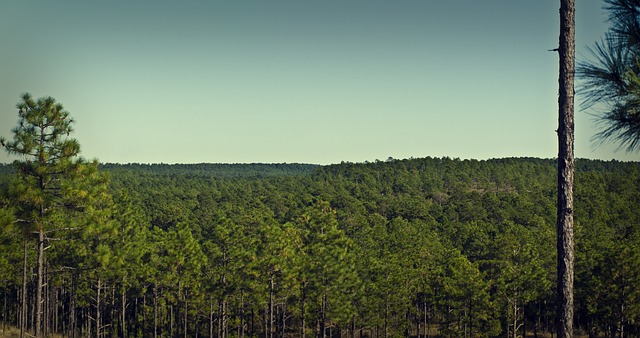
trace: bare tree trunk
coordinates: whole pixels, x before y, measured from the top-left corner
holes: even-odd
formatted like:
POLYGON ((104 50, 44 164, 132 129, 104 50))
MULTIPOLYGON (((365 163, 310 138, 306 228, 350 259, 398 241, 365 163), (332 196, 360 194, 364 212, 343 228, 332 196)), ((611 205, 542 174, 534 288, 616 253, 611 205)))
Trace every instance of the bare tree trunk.
POLYGON ((430 336, 430 327, 428 319, 428 312, 426 300, 423 304, 424 312, 424 326, 426 331, 425 332, 424 337, 427 338, 430 336))
POLYGON ((21 313, 20 327, 21 327, 20 333, 20 337, 24 338, 26 333, 27 311, 28 306, 27 305, 27 272, 28 266, 27 268, 28 246, 28 237, 26 231, 25 232, 24 246, 23 269, 22 294, 21 296, 22 300, 21 313))
POLYGON ((188 307, 187 292, 185 289, 184 294, 184 321, 183 332, 184 338, 187 338, 188 324, 188 307))
POLYGON ((560 15, 559 60, 559 116, 558 139, 559 143, 558 164, 558 196, 557 219, 557 270, 558 274, 557 291, 557 299, 558 317, 557 326, 558 338, 573 338, 573 293, 574 271, 573 210, 574 155, 574 84, 575 62, 575 7, 574 0, 561 0, 560 15))
POLYGON ((209 320, 209 338, 213 338, 213 325, 214 321, 213 318, 214 314, 213 299, 210 299, 210 303, 209 320))
POLYGON ((126 290, 124 280, 123 281, 121 287, 121 331, 122 337, 126 337, 126 290))
POLYGON ((42 292, 43 286, 44 262, 44 230, 39 228, 38 233, 38 247, 37 278, 37 282, 35 314, 35 337, 40 338, 42 335, 42 310, 43 296, 42 292))
POLYGON ((270 283, 269 304, 269 316, 268 314, 269 323, 268 327, 269 333, 268 337, 273 338, 274 314, 274 278, 273 273, 270 277, 270 283))
POLYGON ((301 292, 302 294, 301 301, 302 299, 301 310, 301 336, 302 338, 306 338, 306 334, 305 325, 306 325, 305 320, 305 300, 306 302, 305 295, 305 289, 303 284, 301 292))
POLYGON ((153 318, 154 316, 153 323, 154 321, 153 327, 154 333, 153 337, 156 338, 158 337, 157 332, 158 311, 157 303, 158 293, 158 289, 157 285, 154 285, 154 292, 153 290, 154 297, 154 301, 153 318))
POLYGON ((96 308, 96 316, 95 320, 96 330, 96 337, 100 338, 101 336, 101 327, 100 329, 101 323, 101 313, 100 309, 101 305, 101 286, 102 288, 100 276, 97 281, 97 287, 96 308))
POLYGON ((3 293, 3 316, 2 331, 3 335, 6 329, 6 319, 8 314, 7 311, 7 292, 9 289, 7 286, 8 282, 6 280, 5 283, 5 287, 3 293))
POLYGON ((241 291, 241 296, 240 315, 240 320, 241 330, 239 336, 240 338, 244 338, 245 334, 245 319, 246 321, 244 298, 244 293, 245 292, 241 291))
POLYGON ((222 301, 222 337, 220 338, 228 338, 229 336, 229 322, 227 319, 227 307, 228 307, 226 295, 225 297, 222 301))
POLYGON ((324 292, 322 296, 321 313, 321 319, 320 328, 321 332, 320 337, 325 338, 326 338, 326 292, 324 292))
POLYGON ((514 294, 513 311, 513 317, 514 315, 513 322, 513 338, 517 338, 518 337, 517 333, 518 329, 518 308, 517 293, 514 294))
POLYGON ((43 288, 42 311, 42 327, 41 336, 46 337, 49 333, 49 326, 48 324, 49 320, 50 294, 50 290, 47 277, 48 273, 48 266, 45 264, 43 267, 43 288))

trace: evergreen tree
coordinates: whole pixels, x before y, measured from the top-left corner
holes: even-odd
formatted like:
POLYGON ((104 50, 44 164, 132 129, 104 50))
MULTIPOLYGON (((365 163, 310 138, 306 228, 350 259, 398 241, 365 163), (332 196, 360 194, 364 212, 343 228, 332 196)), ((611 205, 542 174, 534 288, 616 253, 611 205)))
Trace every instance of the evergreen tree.
POLYGON ((299 225, 302 230, 302 262, 299 280, 302 287, 303 307, 309 306, 311 317, 317 321, 317 336, 324 338, 327 334, 328 325, 335 323, 347 323, 354 313, 352 297, 359 287, 359 281, 356 274, 354 256, 352 252, 353 243, 338 227, 334 210, 325 202, 317 202, 300 217, 299 225))
MULTIPOLYGON (((17 179, 12 191, 18 220, 25 226, 25 236, 36 235, 37 253, 37 278, 36 293, 35 336, 42 337, 42 312, 45 259, 45 250, 52 235, 60 237, 60 232, 71 229, 59 215, 67 210, 81 210, 87 197, 91 192, 91 187, 77 185, 83 174, 92 167, 97 168, 97 163, 86 163, 77 157, 80 152, 80 144, 70 137, 73 121, 60 104, 50 97, 35 100, 28 94, 23 94, 21 102, 16 106, 19 110, 19 119, 18 126, 12 130, 14 135, 12 142, 1 138, 0 142, 9 154, 18 155, 21 159, 14 162, 17 173, 17 179)), ((23 298, 26 293, 26 281, 23 281, 23 298)), ((23 334, 25 321, 23 321, 23 334)))
POLYGON ((596 42, 594 46, 590 51, 593 59, 580 63, 577 69, 577 75, 584 80, 581 87, 586 108, 597 105, 598 112, 601 129, 593 138, 599 142, 614 141, 619 142, 619 147, 631 152, 640 149, 640 0, 605 0, 606 8, 609 12, 610 29, 601 42, 596 42))

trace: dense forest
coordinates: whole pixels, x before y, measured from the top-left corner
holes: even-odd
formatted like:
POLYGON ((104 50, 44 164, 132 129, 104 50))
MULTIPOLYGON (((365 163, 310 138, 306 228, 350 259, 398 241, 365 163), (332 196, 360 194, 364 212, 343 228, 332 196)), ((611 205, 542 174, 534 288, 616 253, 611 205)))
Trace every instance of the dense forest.
MULTIPOLYGON (((107 187, 82 208, 51 215, 52 232, 46 235, 41 318, 44 333, 60 333, 66 336, 215 337, 426 337, 545 336, 554 330, 555 265, 556 161, 531 158, 494 159, 485 161, 436 158, 389 160, 321 166, 295 164, 181 165, 101 164, 98 175, 107 187)), ((578 160, 576 164, 575 210, 576 228, 575 324, 586 336, 640 336, 640 163, 578 160)), ((37 238, 16 217, 14 167, 3 164, 0 168, 0 310, 2 329, 19 325, 21 317, 23 266, 27 267, 26 326, 30 331, 36 320, 37 238)))

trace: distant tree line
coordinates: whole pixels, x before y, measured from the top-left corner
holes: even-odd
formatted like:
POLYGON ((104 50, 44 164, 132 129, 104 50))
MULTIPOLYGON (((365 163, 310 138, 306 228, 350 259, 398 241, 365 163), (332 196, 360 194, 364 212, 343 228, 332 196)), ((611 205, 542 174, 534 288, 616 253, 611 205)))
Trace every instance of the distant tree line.
POLYGON ((317 165, 310 164, 290 163, 280 163, 268 164, 260 163, 244 164, 240 163, 232 164, 219 163, 215 164, 210 163, 188 164, 150 164, 132 163, 126 164, 110 163, 100 164, 100 169, 111 171, 127 170, 144 171, 166 174, 178 173, 185 174, 214 176, 222 178, 227 177, 259 177, 282 176, 305 174, 311 174, 317 165))

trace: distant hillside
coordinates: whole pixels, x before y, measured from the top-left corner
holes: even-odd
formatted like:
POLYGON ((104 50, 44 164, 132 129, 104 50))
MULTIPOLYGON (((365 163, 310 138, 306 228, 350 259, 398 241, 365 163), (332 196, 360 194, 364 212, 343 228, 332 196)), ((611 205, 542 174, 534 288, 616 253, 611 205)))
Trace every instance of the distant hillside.
POLYGON ((210 176, 222 178, 245 177, 266 177, 283 176, 306 175, 313 172, 317 165, 292 163, 272 164, 255 163, 247 164, 217 164, 211 163, 189 164, 140 164, 136 163, 128 164, 119 164, 107 163, 100 165, 101 169, 108 171, 134 171, 152 173, 165 175, 178 174, 183 175, 210 176))

